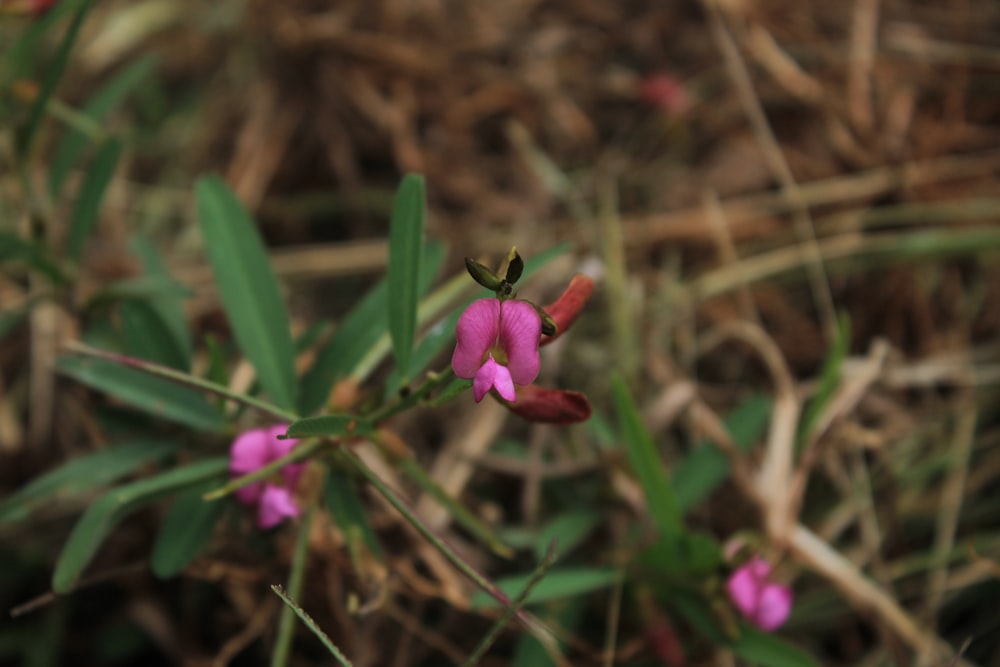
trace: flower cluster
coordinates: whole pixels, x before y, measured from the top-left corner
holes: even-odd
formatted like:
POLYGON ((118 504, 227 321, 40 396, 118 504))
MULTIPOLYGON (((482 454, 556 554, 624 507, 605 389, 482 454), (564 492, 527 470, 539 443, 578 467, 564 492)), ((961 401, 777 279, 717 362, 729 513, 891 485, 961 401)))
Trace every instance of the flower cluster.
MULTIPOLYGON (((262 529, 269 529, 282 523, 285 519, 298 516, 300 511, 293 494, 305 467, 305 462, 285 465, 273 478, 250 484, 236 491, 235 495, 241 503, 257 506, 257 525, 262 529)), ((279 439, 287 430, 287 425, 277 425, 245 431, 236 438, 231 447, 229 468, 233 477, 238 477, 254 472, 289 453, 298 441, 294 439, 279 439)))
POLYGON ((539 348, 553 341, 570 326, 592 293, 593 280, 578 274, 555 303, 543 308, 512 296, 512 286, 520 275, 523 265, 516 251, 512 251, 506 276, 502 280, 486 267, 472 260, 465 260, 471 276, 479 283, 497 292, 497 297, 480 299, 471 303, 459 318, 456 328, 456 345, 452 359, 452 367, 457 377, 473 380, 473 396, 478 403, 491 391, 516 414, 531 421, 564 424, 583 421, 590 417, 590 405, 585 396, 578 392, 542 388, 532 385, 540 370, 539 348))
POLYGON ((734 571, 726 583, 726 590, 732 602, 739 612, 753 624, 762 630, 770 632, 784 624, 791 612, 793 601, 793 594, 791 588, 771 580, 771 565, 760 557, 755 556, 734 571))

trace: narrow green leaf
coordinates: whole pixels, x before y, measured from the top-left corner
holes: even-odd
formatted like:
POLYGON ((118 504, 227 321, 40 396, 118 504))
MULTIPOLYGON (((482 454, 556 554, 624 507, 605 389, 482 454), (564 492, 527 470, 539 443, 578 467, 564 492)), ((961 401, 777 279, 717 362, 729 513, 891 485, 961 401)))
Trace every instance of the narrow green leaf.
POLYGON ((45 113, 46 108, 67 66, 71 52, 83 22, 91 6, 91 0, 83 0, 65 33, 48 72, 42 82, 42 86, 29 114, 28 124, 24 132, 18 136, 19 155, 25 156, 29 154, 45 113))
POLYGON ((223 502, 210 502, 202 499, 202 495, 215 484, 199 484, 180 494, 174 501, 161 526, 154 544, 151 563, 153 572, 161 579, 173 577, 179 573, 206 549, 211 539, 216 525, 228 505, 223 502))
POLYGON ((98 549, 114 526, 130 513, 163 496, 171 494, 208 480, 224 476, 228 469, 228 458, 215 458, 171 470, 154 477, 131 483, 110 491, 90 506, 74 527, 57 561, 52 583, 53 590, 58 593, 66 593, 72 589, 98 549))
POLYGON ((207 176, 199 179, 196 185, 197 210, 209 260, 212 267, 222 303, 232 326, 237 343, 256 370, 258 380, 273 401, 283 408, 292 409, 296 403, 296 385, 293 346, 289 328, 289 318, 263 243, 250 217, 240 202, 224 182, 216 176, 207 176))
POLYGON ((740 636, 731 646, 734 653, 744 659, 760 667, 818 667, 818 661, 805 652, 777 636, 772 634, 765 633, 747 624, 741 624, 740 636))
POLYGON ((333 468, 329 473, 324 489, 325 504, 333 519, 344 535, 353 560, 357 563, 370 553, 381 562, 382 552, 375 534, 369 522, 360 494, 360 490, 356 478, 333 468), (364 552, 360 547, 363 542, 365 548, 364 552))
MULTIPOLYGON (((150 54, 130 64, 99 89, 89 100, 80 112, 94 122, 102 122, 125 96, 144 81, 148 80, 158 61, 158 57, 150 54)), ((76 129, 68 128, 56 148, 49 172, 49 190, 53 199, 57 196, 70 172, 87 146, 88 138, 84 133, 76 129)))
POLYGON ((176 443, 160 441, 135 441, 117 445, 112 448, 79 456, 40 476, 0 502, 0 524, 25 518, 40 505, 53 499, 74 496, 99 488, 131 473, 148 464, 162 460, 176 451, 176 443))
POLYGON ((404 383, 408 377, 409 365, 416 331, 420 261, 422 254, 425 198, 423 177, 415 174, 407 174, 404 178, 395 199, 390 228, 388 274, 388 322, 396 364, 404 383))
POLYGON ((80 4, 79 0, 64 0, 55 4, 47 13, 23 28, 14 41, 0 57, 0 85, 5 87, 15 80, 32 76, 34 68, 38 61, 44 38, 51 29, 71 12, 78 9, 80 4))
MULTIPOLYGON (((313 364, 302 378, 300 397, 300 410, 302 414, 310 414, 320 408, 326 400, 336 381, 347 376, 358 361, 388 329, 388 285, 386 280, 382 280, 365 295, 339 324, 334 334, 327 343, 318 350, 313 364)), ((439 242, 430 242, 423 248, 424 256, 421 262, 419 293, 423 294, 430 288, 446 257, 447 246, 439 242)))
MULTIPOLYGON (((315 506, 307 505, 299 523, 296 544, 287 581, 288 596, 301 597, 308 559, 310 529, 315 512, 315 506)), ((295 608, 286 606, 282 611, 279 621, 277 634, 271 656, 271 667, 286 667, 290 656, 294 632, 294 619, 293 612, 298 615, 295 608)))
POLYGON ((9 263, 22 263, 35 270, 46 275, 55 283, 62 283, 66 282, 63 272, 50 258, 46 250, 36 243, 25 240, 12 233, 0 231, 0 264, 9 263))
POLYGON ((349 436, 371 435, 376 431, 369 422, 355 415, 347 414, 328 414, 319 416, 302 419, 294 422, 288 427, 287 436, 292 438, 349 436))
POLYGON ((195 429, 210 432, 220 432, 226 429, 226 419, 197 391, 162 378, 149 375, 139 370, 99 359, 85 359, 70 357, 59 360, 57 367, 59 371, 90 387, 109 394, 129 405, 159 417, 180 423, 195 429))
MULTIPOLYGON (((188 293, 176 294, 164 292, 150 295, 144 298, 145 302, 158 313, 162 321, 168 329, 176 347, 180 349, 185 361, 182 370, 190 370, 193 356, 193 338, 183 306, 183 299, 188 298, 188 293)), ((139 260, 143 266, 145 275, 154 280, 168 281, 175 284, 160 254, 148 238, 137 234, 130 242, 130 250, 139 260)))
POLYGON ((639 412, 622 378, 616 374, 612 379, 612 393, 628 459, 636 475, 645 494, 652 521, 664 538, 679 537, 683 530, 680 506, 668 479, 653 441, 641 420, 639 412))
MULTIPOLYGON (((622 574, 614 568, 563 568, 550 571, 533 589, 525 604, 532 605, 593 592, 614 585, 622 574)), ((497 581, 497 585, 507 596, 512 596, 522 591, 534 575, 530 573, 503 578, 497 581)), ((498 607, 497 601, 481 590, 475 594, 470 603, 473 608, 498 607)))
POLYGON ((600 513, 588 510, 571 510, 554 518, 539 529, 535 544, 535 553, 537 558, 543 558, 551 541, 556 540, 558 551, 564 557, 587 538, 601 522, 602 517, 600 513))
POLYGON ((174 336, 172 331, 160 314, 149 302, 135 300, 123 301, 119 306, 119 316, 121 323, 125 350, 128 355, 151 361, 180 370, 188 370, 189 359, 174 336))
POLYGON ((68 257, 78 261, 82 253, 85 241, 92 233, 97 223, 101 203, 113 176, 124 146, 123 142, 116 137, 106 141, 87 170, 81 184, 71 219, 67 244, 68 257))
MULTIPOLYGON (((730 467, 729 460, 718 448, 715 444, 706 441, 701 443, 684 459, 677 465, 672 476, 672 483, 680 506, 685 513, 694 508, 729 477, 730 467)), ((738 447, 746 451, 756 442, 763 432, 770 418, 771 402, 767 396, 755 395, 731 411, 724 419, 724 425, 738 447)))

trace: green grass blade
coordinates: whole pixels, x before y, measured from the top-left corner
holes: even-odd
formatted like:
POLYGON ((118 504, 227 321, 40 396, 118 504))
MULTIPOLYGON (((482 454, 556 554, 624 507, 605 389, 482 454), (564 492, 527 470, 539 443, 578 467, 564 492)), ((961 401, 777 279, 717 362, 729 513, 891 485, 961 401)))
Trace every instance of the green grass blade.
POLYGON ((43 81, 38 95, 30 111, 27 125, 23 133, 18 136, 19 154, 23 156, 29 155, 34 141, 44 117, 47 105, 64 73, 73 47, 81 27, 91 7, 91 0, 83 0, 65 33, 48 72, 43 81))
POLYGON ((68 14, 79 7, 79 1, 64 0, 55 5, 47 13, 23 28, 19 35, 0 57, 0 85, 5 88, 15 80, 32 76, 34 67, 39 59, 39 53, 44 39, 50 30, 68 14))
MULTIPOLYGON (((309 534, 315 509, 311 504, 305 510, 298 527, 298 534, 289 574, 287 586, 291 596, 300 597, 305 577, 309 548, 309 534)), ((280 618, 277 636, 272 654, 271 667, 283 667, 287 665, 292 643, 294 626, 294 615, 298 615, 296 608, 286 606, 283 610, 280 618)))
POLYGON ((425 200, 423 176, 408 173, 404 178, 395 199, 390 228, 388 274, 388 323, 396 364, 404 383, 408 377, 409 365, 416 331, 420 261, 422 254, 425 200))
POLYGON ((672 486, 669 481, 653 441, 641 420, 639 412, 622 378, 616 375, 612 380, 612 392, 620 426, 628 459, 636 475, 645 494, 651 519, 663 538, 678 538, 683 531, 681 510, 672 486))
POLYGON ((163 460, 177 450, 177 443, 160 441, 144 440, 120 444, 108 449, 79 456, 40 476, 0 502, 0 524, 24 519, 34 510, 45 502, 82 494, 99 488, 131 473, 148 464, 163 460))
POLYGON ((156 476, 119 487, 107 493, 91 505, 74 527, 57 561, 52 583, 53 590, 58 593, 66 593, 72 589, 98 549, 114 526, 131 512, 159 498, 185 489, 193 485, 224 476, 228 469, 228 458, 215 458, 171 470, 156 476))
POLYGON ((135 368, 124 366, 100 359, 62 358, 57 364, 58 370, 81 383, 115 397, 129 405, 159 417, 180 423, 198 430, 212 432, 223 432, 227 425, 223 415, 197 391, 162 378, 149 375, 135 368))
POLYGON ((841 312, 838 322, 836 336, 824 362, 817 391, 805 407, 799 424, 796 444, 800 449, 811 435, 817 419, 830 402, 840 382, 842 365, 850 349, 850 339, 851 327, 849 315, 845 312, 841 312))
MULTIPOLYGON (((96 123, 102 122, 127 94, 149 78, 157 64, 158 58, 154 55, 147 55, 126 67, 95 93, 81 110, 83 116, 96 123)), ((71 170, 88 145, 88 138, 81 130, 69 128, 63 135, 55 151, 49 172, 49 192, 53 198, 57 197, 71 170)))
MULTIPOLYGON (((311 414, 323 405, 336 381, 348 375, 358 361, 388 329, 388 280, 382 280, 365 295, 351 310, 339 325, 330 340, 318 350, 313 364, 302 378, 300 397, 300 409, 302 414, 311 414)), ((444 262, 447 248, 442 242, 430 242, 423 248, 424 256, 421 262, 419 293, 424 294, 429 288, 444 262)))
POLYGON ((196 187, 197 210, 208 256, 223 305, 240 348, 255 368, 259 382, 274 402, 283 408, 293 409, 296 404, 296 384, 293 348, 287 312, 263 243, 248 213, 226 184, 215 175, 199 178, 196 187))
POLYGON ((98 218, 101 203, 113 176, 122 152, 124 145, 120 139, 114 138, 107 141, 101 148, 84 176, 71 218, 67 246, 68 256, 74 260, 79 261, 85 242, 95 228, 98 218))
POLYGON ((164 579, 177 575, 198 556, 203 552, 210 542, 216 525, 225 511, 227 504, 222 502, 211 502, 203 500, 202 495, 214 485, 199 484, 178 495, 168 512, 158 532, 151 559, 152 570, 157 577, 164 579))
POLYGON ((330 653, 342 667, 352 667, 352 664, 333 642, 326 633, 322 631, 311 617, 278 585, 271 585, 272 590, 284 603, 306 626, 323 644, 330 653))

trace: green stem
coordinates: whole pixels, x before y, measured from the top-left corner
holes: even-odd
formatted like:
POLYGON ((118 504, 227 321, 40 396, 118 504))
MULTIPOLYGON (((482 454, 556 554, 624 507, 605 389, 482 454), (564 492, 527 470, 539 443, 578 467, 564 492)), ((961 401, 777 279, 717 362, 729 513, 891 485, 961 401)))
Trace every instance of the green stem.
POLYGON ((366 420, 372 424, 376 425, 405 410, 420 402, 436 389, 449 383, 455 377, 451 365, 441 372, 429 372, 423 384, 395 402, 381 407, 365 416, 366 420))
POLYGON ((272 585, 271 588, 274 593, 279 596, 285 604, 287 609, 291 609, 308 628, 317 636, 327 649, 343 667, 352 667, 352 663, 347 658, 332 641, 326 633, 322 631, 308 613, 297 604, 284 590, 280 585, 272 585))
POLYGON ((235 392, 222 385, 158 364, 92 347, 76 341, 65 343, 65 348, 70 352, 83 356, 97 358, 133 368, 158 377, 224 397, 275 417, 283 421, 294 421, 299 418, 295 413, 287 411, 248 395, 235 392))
MULTIPOLYGON (((300 598, 302 589, 309 543, 309 535, 314 509, 311 503, 306 509, 302 519, 287 585, 288 596, 294 599, 300 598)), ((285 667, 290 653, 296 616, 294 609, 286 605, 282 610, 276 642, 271 662, 271 667, 285 667)))
POLYGON ((252 472, 232 480, 223 486, 202 496, 203 500, 208 501, 216 500, 232 493, 250 484, 267 479, 276 474, 284 467, 289 464, 298 462, 308 458, 329 442, 323 439, 315 439, 306 441, 298 445, 288 454, 272 461, 266 465, 252 472))
POLYGON ((556 560, 555 539, 549 544, 545 557, 536 568, 521 592, 510 605, 505 608, 503 612, 491 628, 489 632, 479 643, 472 655, 463 663, 463 667, 474 667, 485 654, 496 640, 500 633, 525 603, 534 587, 540 582, 556 560))

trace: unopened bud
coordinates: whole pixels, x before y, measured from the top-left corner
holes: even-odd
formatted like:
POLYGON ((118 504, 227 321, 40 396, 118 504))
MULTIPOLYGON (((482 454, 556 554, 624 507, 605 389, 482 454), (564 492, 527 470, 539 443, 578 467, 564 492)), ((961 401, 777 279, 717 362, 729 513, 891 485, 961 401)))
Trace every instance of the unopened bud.
POLYGON ((508 256, 508 263, 505 280, 508 284, 513 285, 520 279, 524 268, 524 263, 517 251, 516 248, 512 248, 508 256))
POLYGON ((482 286, 492 291, 498 291, 502 288, 503 282, 491 269, 473 259, 466 257, 465 262, 467 270, 473 279, 482 286))

